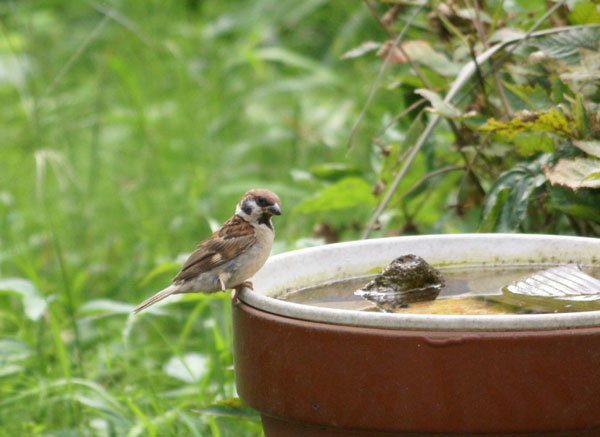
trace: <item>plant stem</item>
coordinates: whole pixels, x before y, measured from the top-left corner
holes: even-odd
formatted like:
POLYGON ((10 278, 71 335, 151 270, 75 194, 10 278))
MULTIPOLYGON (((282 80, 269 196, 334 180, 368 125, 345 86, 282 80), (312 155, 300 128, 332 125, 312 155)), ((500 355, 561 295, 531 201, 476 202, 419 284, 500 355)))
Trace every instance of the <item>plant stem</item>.
MULTIPOLYGON (((471 78, 475 72, 478 64, 485 62, 498 51, 513 44, 518 43, 529 37, 539 37, 567 31, 578 28, 597 27, 600 25, 594 24, 595 25, 572 26, 568 26, 535 32, 528 31, 526 35, 503 42, 491 47, 472 61, 463 66, 445 97, 444 102, 450 102, 460 90, 471 78)), ((395 191, 407 172, 409 167, 431 132, 440 120, 440 116, 434 114, 418 139, 410 154, 408 155, 404 164, 389 188, 384 197, 367 223, 360 239, 366 239, 375 225, 378 218, 385 208, 391 199, 395 191)), ((459 101, 470 92, 470 90, 462 96, 459 101)), ((471 88, 479 86, 476 82, 471 88)), ((502 61, 507 57, 502 57, 498 62, 502 61)))

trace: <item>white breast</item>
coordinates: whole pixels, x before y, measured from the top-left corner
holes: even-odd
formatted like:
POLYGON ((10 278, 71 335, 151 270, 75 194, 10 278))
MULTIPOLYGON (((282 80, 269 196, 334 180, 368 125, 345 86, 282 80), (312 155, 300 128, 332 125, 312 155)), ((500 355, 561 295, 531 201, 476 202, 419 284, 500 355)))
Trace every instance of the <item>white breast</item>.
POLYGON ((229 262, 232 274, 226 285, 228 288, 233 287, 249 279, 264 265, 270 254, 274 238, 274 232, 265 225, 255 225, 257 239, 255 244, 245 252, 235 259, 229 262))

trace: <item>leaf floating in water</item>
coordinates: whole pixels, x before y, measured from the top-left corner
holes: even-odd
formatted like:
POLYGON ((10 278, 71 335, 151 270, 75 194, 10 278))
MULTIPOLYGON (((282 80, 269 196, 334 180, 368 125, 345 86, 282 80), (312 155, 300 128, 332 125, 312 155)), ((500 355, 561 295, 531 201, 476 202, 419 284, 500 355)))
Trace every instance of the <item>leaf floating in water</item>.
POLYGON ((546 309, 577 310, 594 310, 600 308, 600 280, 586 274, 576 265, 568 265, 541 271, 516 282, 509 284, 502 290, 505 297, 512 301, 520 300, 524 304, 531 304, 546 309))

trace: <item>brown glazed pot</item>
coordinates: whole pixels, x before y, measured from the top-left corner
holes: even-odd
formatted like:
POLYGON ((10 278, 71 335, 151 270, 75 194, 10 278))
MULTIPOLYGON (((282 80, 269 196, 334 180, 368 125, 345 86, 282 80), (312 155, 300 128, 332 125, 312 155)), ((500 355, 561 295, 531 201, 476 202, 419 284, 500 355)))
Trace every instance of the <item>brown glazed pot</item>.
POLYGON ((600 435, 600 312, 524 315, 460 316, 372 313, 312 307, 278 300, 272 297, 287 289, 367 272, 405 253, 414 253, 435 264, 525 263, 533 261, 546 263, 569 262, 596 264, 600 261, 600 240, 571 237, 478 234, 470 235, 403 237, 338 244, 288 253, 273 257, 254 279, 254 291, 245 288, 233 301, 234 351, 237 390, 242 400, 262 414, 266 437, 307 436, 508 435, 527 433, 535 435, 600 435))

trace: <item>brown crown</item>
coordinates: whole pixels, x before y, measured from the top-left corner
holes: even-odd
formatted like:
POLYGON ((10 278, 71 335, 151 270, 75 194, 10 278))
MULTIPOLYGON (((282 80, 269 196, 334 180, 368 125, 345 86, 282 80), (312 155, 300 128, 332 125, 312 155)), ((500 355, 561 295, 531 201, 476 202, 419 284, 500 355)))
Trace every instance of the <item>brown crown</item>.
POLYGON ((269 204, 280 204, 280 200, 278 196, 270 190, 264 189, 252 189, 245 194, 241 200, 240 203, 244 200, 249 197, 262 197, 266 199, 269 204))

